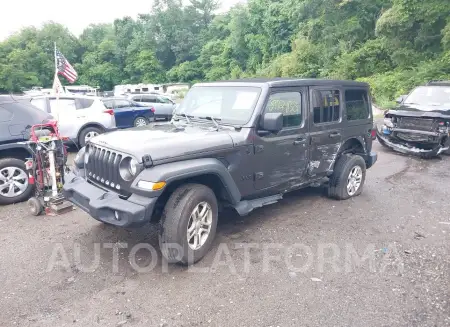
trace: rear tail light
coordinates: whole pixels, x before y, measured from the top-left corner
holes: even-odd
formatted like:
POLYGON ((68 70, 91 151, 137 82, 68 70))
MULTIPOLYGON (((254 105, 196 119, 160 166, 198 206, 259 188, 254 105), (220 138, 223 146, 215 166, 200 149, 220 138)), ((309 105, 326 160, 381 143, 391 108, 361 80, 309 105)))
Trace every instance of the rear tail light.
POLYGON ((109 114, 113 116, 114 114, 114 110, 110 109, 106 109, 108 110, 104 110, 103 112, 109 114))
POLYGON ((376 138, 376 130, 374 127, 371 131, 371 136, 372 140, 375 140, 376 138))
POLYGON ((155 108, 153 107, 151 107, 150 110, 152 113, 155 113, 155 108))

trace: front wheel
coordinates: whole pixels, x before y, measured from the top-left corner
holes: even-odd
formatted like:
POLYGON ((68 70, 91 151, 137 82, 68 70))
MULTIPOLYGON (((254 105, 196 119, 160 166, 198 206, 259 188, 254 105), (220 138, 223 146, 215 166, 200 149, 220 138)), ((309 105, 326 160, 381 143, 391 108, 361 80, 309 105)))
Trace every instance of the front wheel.
POLYGON ((344 154, 336 162, 332 176, 330 177, 328 189, 328 196, 338 200, 343 200, 360 195, 364 185, 366 174, 366 165, 364 160, 360 155, 344 154))
POLYGON ((160 245, 163 256, 171 263, 193 264, 203 258, 210 249, 215 236, 218 218, 218 208, 216 196, 210 188, 204 185, 198 184, 187 184, 180 187, 173 192, 166 204, 162 215, 160 229, 160 245))

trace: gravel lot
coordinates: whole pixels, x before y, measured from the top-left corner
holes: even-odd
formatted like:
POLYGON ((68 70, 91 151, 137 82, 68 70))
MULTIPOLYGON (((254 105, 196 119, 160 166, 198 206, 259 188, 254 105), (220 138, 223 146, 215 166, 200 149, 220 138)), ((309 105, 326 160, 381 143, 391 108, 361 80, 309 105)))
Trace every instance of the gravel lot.
POLYGON ((230 212, 222 215, 214 249, 193 269, 170 265, 166 267, 161 260, 154 226, 132 231, 120 230, 100 224, 79 210, 57 217, 31 217, 23 204, 0 207, 0 278, 1 282, 0 326, 275 326, 450 326, 450 255, 450 157, 426 161, 395 154, 383 149, 377 143, 373 146, 379 154, 379 161, 368 173, 364 193, 357 198, 341 202, 327 199, 320 189, 306 189, 287 196, 280 203, 258 210, 244 219, 230 212), (157 250, 157 259, 146 249, 135 251, 138 243, 149 244, 157 250), (107 247, 118 242, 128 247, 119 250, 116 265, 113 249, 107 247), (245 244, 257 247, 248 252, 244 250, 245 244))

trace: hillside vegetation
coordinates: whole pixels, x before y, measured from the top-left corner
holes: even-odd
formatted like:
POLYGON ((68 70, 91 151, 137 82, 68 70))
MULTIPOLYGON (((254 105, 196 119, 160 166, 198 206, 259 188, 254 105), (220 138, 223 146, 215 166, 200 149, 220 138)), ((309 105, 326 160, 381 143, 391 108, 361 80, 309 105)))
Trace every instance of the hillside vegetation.
POLYGON ((110 89, 117 84, 147 82, 188 82, 255 77, 301 77, 358 79, 371 83, 375 100, 379 105, 387 107, 397 95, 405 93, 414 86, 432 79, 450 79, 450 0, 250 0, 244 5, 239 5, 222 15, 213 15, 218 7, 217 0, 190 0, 190 4, 183 7, 180 0, 155 0, 152 12, 142 14, 135 20, 128 17, 115 20, 112 24, 91 25, 77 38, 63 26, 49 22, 39 29, 32 27, 24 29, 0 43, 0 91, 11 92, 37 85, 48 87, 53 83, 53 41, 57 42, 58 47, 80 73, 79 83, 110 89))

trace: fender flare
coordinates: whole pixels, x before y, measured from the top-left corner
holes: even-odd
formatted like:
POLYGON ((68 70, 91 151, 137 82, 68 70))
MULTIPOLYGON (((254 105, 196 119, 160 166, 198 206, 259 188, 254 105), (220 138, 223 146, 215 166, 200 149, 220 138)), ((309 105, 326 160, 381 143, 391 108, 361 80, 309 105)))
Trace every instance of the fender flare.
POLYGON ((201 158, 158 165, 144 170, 135 178, 131 186, 132 192, 141 195, 155 197, 160 195, 171 183, 185 179, 209 174, 213 174, 219 178, 229 197, 232 204, 238 203, 241 199, 241 194, 237 186, 227 168, 219 160, 212 158, 201 158), (137 187, 137 183, 141 180, 153 182, 165 181, 167 184, 163 190, 159 191, 151 191, 143 190, 137 187))
POLYGON ((22 149, 26 151, 32 156, 33 154, 28 146, 25 142, 17 142, 15 143, 11 143, 1 144, 0 147, 0 151, 8 150, 13 149, 22 149))

